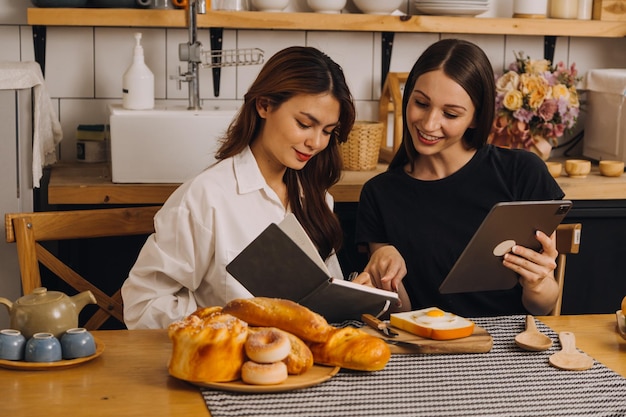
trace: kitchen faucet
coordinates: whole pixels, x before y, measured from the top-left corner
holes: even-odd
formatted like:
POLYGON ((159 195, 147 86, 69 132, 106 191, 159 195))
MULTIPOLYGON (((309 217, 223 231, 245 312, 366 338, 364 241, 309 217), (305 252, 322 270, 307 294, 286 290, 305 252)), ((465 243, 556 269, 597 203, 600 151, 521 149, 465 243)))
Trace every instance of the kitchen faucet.
POLYGON ((199 86, 199 68, 213 68, 213 84, 215 97, 219 96, 220 68, 243 65, 255 65, 262 64, 264 60, 263 50, 256 48, 248 48, 222 51, 222 28, 210 28, 211 46, 212 51, 203 51, 202 44, 198 40, 197 14, 207 14, 206 0, 188 0, 186 8, 188 25, 189 42, 179 44, 179 59, 188 63, 188 70, 183 74, 179 68, 179 75, 170 76, 170 79, 176 79, 180 90, 182 82, 188 82, 189 100, 188 110, 201 110, 199 86))
POLYGON ((188 110, 201 110, 199 86, 199 70, 202 59, 202 45, 197 38, 197 13, 206 14, 206 0, 188 0, 187 10, 188 30, 189 39, 188 43, 183 43, 179 44, 179 60, 188 62, 188 68, 186 73, 179 73, 178 77, 172 77, 178 79, 179 87, 181 82, 188 82, 188 96, 189 101, 188 110))

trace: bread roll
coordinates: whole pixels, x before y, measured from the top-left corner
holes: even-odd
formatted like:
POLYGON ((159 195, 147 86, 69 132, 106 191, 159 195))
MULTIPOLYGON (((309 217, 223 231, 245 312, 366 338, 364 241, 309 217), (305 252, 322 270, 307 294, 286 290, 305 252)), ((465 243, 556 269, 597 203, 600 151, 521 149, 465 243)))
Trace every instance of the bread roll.
POLYGON ((323 343, 313 343, 309 345, 316 363, 327 365, 338 366, 349 369, 363 371, 375 371, 382 370, 390 359, 391 351, 385 342, 379 338, 368 334, 361 330, 350 327, 345 328, 335 329, 328 340, 323 343))
POLYGON ((210 382, 225 382, 240 379, 241 369, 245 359, 244 346, 248 336, 248 325, 243 321, 231 315, 223 313, 220 307, 209 307, 200 309, 182 320, 172 323, 168 328, 168 334, 173 344, 173 348, 168 367, 170 375, 187 381, 210 382))
POLYGON ((235 299, 226 304, 223 308, 223 312, 234 316, 246 322, 251 326, 268 327, 275 327, 295 335, 307 342, 325 342, 334 328, 322 316, 299 304, 289 300, 275 298, 255 297, 247 299, 235 299))
POLYGON ((291 333, 285 332, 289 337, 291 344, 291 350, 288 356, 283 361, 287 366, 288 373, 291 375, 297 375, 302 374, 309 370, 314 365, 314 359, 310 348, 299 338, 291 333))

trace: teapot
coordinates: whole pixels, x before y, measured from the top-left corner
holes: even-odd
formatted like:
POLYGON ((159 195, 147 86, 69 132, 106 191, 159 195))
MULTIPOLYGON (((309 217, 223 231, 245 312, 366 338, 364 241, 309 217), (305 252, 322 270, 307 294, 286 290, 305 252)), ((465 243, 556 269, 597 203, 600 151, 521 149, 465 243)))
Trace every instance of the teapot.
POLYGON ((59 291, 49 291, 44 287, 38 287, 30 294, 23 296, 13 303, 6 298, 0 297, 0 304, 4 304, 8 309, 10 317, 10 326, 14 329, 19 330, 27 340, 37 332, 46 332, 51 333, 59 339, 67 329, 78 327, 78 317, 81 310, 88 304, 96 304, 97 302, 92 292, 88 290, 70 297, 59 291))

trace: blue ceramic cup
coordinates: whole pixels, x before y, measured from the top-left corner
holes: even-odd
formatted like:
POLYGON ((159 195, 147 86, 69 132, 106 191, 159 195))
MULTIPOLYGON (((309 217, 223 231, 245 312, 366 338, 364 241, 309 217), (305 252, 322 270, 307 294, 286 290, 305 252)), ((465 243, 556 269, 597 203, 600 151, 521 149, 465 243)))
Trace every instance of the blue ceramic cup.
POLYGON ((28 362, 51 362, 60 361, 62 358, 62 351, 60 341, 51 333, 40 332, 42 333, 36 333, 26 343, 24 359, 28 362))
POLYGON ((21 333, 20 331, 13 329, 4 329, 0 331, 0 359, 9 360, 23 360, 24 356, 26 341, 25 337, 21 333))
POLYGON ((96 351, 95 339, 94 341, 93 335, 84 328, 73 328, 66 331, 61 338, 61 342, 62 354, 64 359, 72 359, 94 355, 96 351))

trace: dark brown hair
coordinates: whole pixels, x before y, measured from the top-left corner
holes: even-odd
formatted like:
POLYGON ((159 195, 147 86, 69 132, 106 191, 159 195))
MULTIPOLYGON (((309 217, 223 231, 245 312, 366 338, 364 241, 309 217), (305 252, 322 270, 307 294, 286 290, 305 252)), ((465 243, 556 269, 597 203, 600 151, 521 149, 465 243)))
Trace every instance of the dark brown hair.
POLYGON ((293 212, 317 247, 323 258, 327 258, 332 252, 340 250, 343 235, 339 221, 327 204, 325 198, 326 191, 340 179, 342 165, 338 144, 346 141, 355 121, 355 106, 341 67, 325 54, 316 48, 295 46, 281 50, 271 57, 266 63, 244 97, 244 102, 237 116, 230 126, 215 158, 219 160, 233 156, 241 152, 257 138, 263 122, 256 109, 257 100, 262 99, 268 100, 272 106, 277 107, 296 95, 316 95, 329 92, 340 104, 339 124, 333 132, 327 147, 308 162, 302 170, 287 169, 283 179, 287 186, 289 204, 293 212))
POLYGON ((445 74, 456 82, 468 93, 475 107, 474 128, 468 128, 464 135, 463 140, 467 147, 478 149, 485 145, 495 116, 495 80, 492 66, 488 58, 482 49, 473 43, 464 40, 454 39, 443 39, 429 46, 417 60, 408 76, 404 89, 402 102, 403 128, 402 143, 390 164, 390 169, 414 162, 418 154, 413 144, 406 120, 406 109, 417 79, 425 73, 441 69, 445 74))

